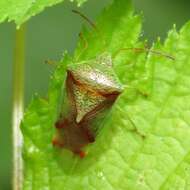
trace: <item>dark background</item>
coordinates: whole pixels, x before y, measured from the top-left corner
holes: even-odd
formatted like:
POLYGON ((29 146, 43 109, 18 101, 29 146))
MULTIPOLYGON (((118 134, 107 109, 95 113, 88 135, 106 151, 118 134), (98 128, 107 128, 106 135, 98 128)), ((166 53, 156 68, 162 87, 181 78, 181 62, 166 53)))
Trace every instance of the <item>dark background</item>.
MULTIPOLYGON (((75 47, 80 29, 83 22, 82 19, 72 13, 70 9, 77 8, 75 5, 67 0, 63 3, 47 9, 39 15, 34 17, 27 23, 26 44, 26 55, 25 78, 25 108, 30 101, 33 94, 36 92, 44 97, 47 92, 49 77, 52 71, 52 68, 43 63, 46 59, 59 60, 64 50, 73 51, 75 47)), ((0 24, 0 190, 7 190, 11 189, 11 159, 12 155, 11 151, 11 117, 12 95, 12 68, 14 57, 15 33, 15 25, 12 23, 6 23, 4 24, 0 24)), ((186 0, 138 0, 133 0, 137 13, 143 12, 144 16, 143 34, 146 39, 153 42, 159 35, 163 41, 166 36, 168 31, 173 25, 175 23, 178 29, 186 22, 190 19, 190 1, 186 0)), ((95 19, 102 9, 110 0, 90 0, 80 8, 90 18, 95 19)))

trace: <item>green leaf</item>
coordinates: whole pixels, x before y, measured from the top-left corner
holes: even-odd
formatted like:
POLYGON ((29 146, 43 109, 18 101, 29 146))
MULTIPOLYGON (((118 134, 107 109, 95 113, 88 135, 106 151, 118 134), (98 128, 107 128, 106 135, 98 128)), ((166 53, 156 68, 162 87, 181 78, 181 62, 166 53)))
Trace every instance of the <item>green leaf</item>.
MULTIPOLYGON (((102 125, 102 130, 95 142, 87 147, 88 154, 83 160, 64 150, 57 150, 51 146, 51 141, 55 131, 53 126, 58 114, 59 100, 64 79, 66 72, 66 66, 74 61, 66 54, 51 79, 48 101, 35 96, 26 112, 22 125, 22 130, 24 138, 23 156, 24 162, 24 190, 30 190, 48 189, 57 190, 66 190, 70 189, 74 190, 83 189, 93 190, 97 189, 104 190, 110 190, 114 189, 121 190, 147 190, 190 189, 190 185, 189 181, 190 175, 190 124, 189 120, 190 116, 190 48, 189 44, 190 36, 190 23, 188 23, 177 33, 174 27, 170 32, 163 46, 159 41, 154 45, 154 49, 173 55, 175 58, 175 62, 165 57, 152 54, 138 53, 130 51, 123 51, 117 55, 114 61, 114 69, 123 84, 131 87, 126 89, 119 98, 112 108, 110 113, 105 119, 102 125), (147 93, 147 96, 142 94, 147 93)), ((98 34, 94 31, 88 32, 85 28, 83 32, 88 44, 88 48, 84 51, 81 40, 75 53, 74 60, 87 60, 95 57, 104 51, 108 51, 113 54, 121 48, 134 47, 142 46, 142 42, 138 41, 141 29, 141 20, 139 16, 134 15, 130 0, 115 0, 113 4, 102 13, 97 22, 98 34), (105 40, 96 40, 100 38, 105 40)))
MULTIPOLYGON (((63 0, 45 0, 47 1, 41 0, 1 0, 0 3, 0 22, 2 22, 8 19, 8 21, 15 21, 18 27, 19 26, 26 21, 31 17, 39 13, 45 9, 47 7, 49 7, 59 3, 63 2, 63 0)), ((79 6, 87 0, 75 0, 76 2, 79 6)))

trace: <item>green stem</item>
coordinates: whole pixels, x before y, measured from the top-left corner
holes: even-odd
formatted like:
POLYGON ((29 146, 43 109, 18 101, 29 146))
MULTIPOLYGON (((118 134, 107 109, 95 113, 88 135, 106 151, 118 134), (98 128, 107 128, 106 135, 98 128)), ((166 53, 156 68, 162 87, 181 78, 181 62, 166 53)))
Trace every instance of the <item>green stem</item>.
POLYGON ((15 58, 13 66, 13 111, 12 115, 13 139, 13 189, 16 190, 21 190, 22 188, 22 172, 23 174, 22 167, 22 158, 21 154, 22 142, 22 137, 20 129, 20 123, 23 116, 24 98, 24 73, 25 53, 25 26, 21 26, 16 32, 16 41, 14 53, 15 53, 14 59, 15 58))

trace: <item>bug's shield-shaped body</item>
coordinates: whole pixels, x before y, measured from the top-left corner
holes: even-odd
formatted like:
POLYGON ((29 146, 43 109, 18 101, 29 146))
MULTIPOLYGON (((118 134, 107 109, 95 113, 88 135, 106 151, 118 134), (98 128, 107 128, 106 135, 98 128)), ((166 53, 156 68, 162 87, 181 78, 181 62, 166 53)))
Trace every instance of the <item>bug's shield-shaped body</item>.
POLYGON ((61 116, 56 123, 55 126, 57 129, 57 133, 53 141, 54 145, 65 148, 70 150, 74 153, 79 154, 82 158, 84 155, 82 147, 94 141, 99 129, 100 124, 105 115, 109 109, 113 104, 119 95, 122 91, 122 87, 112 67, 112 63, 111 54, 105 53, 93 60, 83 62, 74 64, 69 66, 67 70, 66 86, 65 90, 65 94, 62 107, 62 111, 61 116))

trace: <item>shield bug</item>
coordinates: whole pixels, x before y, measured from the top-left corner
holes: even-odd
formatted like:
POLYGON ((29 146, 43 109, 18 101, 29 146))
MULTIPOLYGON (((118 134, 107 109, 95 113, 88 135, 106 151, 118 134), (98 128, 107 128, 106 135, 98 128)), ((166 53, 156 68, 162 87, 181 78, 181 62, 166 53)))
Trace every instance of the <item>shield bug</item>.
MULTIPOLYGON (((67 149, 80 156, 80 157, 84 157, 85 155, 83 148, 90 143, 93 143, 100 129, 100 123, 112 106, 122 92, 123 91, 123 87, 120 82, 113 69, 112 60, 111 54, 107 53, 103 53, 97 57, 97 58, 73 64, 68 66, 67 70, 67 74, 65 82, 65 87, 63 91, 61 114, 55 124, 57 132, 52 142, 54 146, 56 146, 67 149)), ((123 48, 112 54, 114 59, 121 51, 132 50, 136 52, 150 52, 159 55, 164 56, 168 58, 173 59, 173 57, 162 53, 158 51, 151 50, 148 48, 123 48)), ((97 29, 95 25, 85 16, 78 11, 74 11, 88 21, 93 28, 97 29)))
POLYGON ((118 79, 112 67, 112 59, 110 53, 104 53, 96 58, 91 60, 71 65, 67 68, 67 74, 65 84, 65 91, 63 96, 62 113, 55 125, 57 129, 57 133, 53 141, 53 145, 71 150, 73 153, 77 154, 81 157, 84 157, 85 153, 81 150, 84 146, 95 141, 95 138, 99 130, 99 123, 101 119, 102 119, 121 93, 123 88, 118 79))

